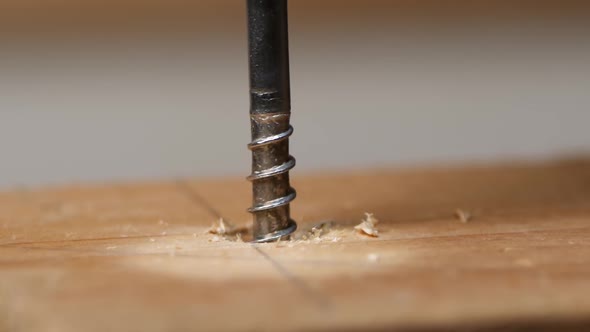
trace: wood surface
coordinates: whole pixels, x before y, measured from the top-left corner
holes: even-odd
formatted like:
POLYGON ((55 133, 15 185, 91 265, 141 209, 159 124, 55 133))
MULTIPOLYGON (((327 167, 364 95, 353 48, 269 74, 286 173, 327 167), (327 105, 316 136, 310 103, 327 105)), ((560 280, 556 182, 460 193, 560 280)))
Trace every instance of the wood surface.
POLYGON ((342 330, 527 330, 584 331, 590 324, 590 162, 581 160, 555 162, 506 164, 490 166, 415 168, 294 176, 293 184, 300 194, 292 209, 300 225, 296 241, 255 245, 207 233, 211 224, 221 217, 236 225, 247 225, 251 217, 245 212, 250 200, 250 184, 242 179, 181 180, 168 182, 99 184, 16 190, 0 194, 0 331, 87 331, 342 330), (367 211, 379 218, 379 237, 373 238, 356 233, 352 227, 360 222, 367 211), (311 227, 321 222, 333 223, 317 239, 301 240, 311 227), (456 214, 457 208, 472 217, 462 221, 456 214))

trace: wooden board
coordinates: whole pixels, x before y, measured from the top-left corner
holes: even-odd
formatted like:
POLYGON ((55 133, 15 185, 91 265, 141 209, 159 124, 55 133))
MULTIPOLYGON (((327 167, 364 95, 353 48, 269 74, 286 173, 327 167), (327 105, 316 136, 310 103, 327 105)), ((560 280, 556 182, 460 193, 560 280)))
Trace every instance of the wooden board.
POLYGON ((293 177, 300 196, 292 208, 300 226, 299 236, 321 221, 333 222, 330 231, 313 240, 256 245, 223 239, 206 231, 219 216, 239 226, 251 220, 245 210, 250 200, 250 185, 243 179, 228 179, 75 186, 15 191, 0 194, 0 331, 84 331, 289 330, 396 329, 400 330, 491 329, 506 327, 528 329, 580 330, 590 322, 590 163, 582 160, 555 163, 370 171, 293 177), (380 221, 378 239, 356 234, 352 227, 361 221, 365 212, 372 212, 380 221), (459 208, 473 216, 468 222, 461 222, 454 213, 459 208))

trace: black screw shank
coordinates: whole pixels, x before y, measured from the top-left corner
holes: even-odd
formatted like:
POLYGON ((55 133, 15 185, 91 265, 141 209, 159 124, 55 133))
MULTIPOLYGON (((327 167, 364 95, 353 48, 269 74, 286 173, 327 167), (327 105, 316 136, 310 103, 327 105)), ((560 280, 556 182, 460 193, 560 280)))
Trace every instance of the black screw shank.
POLYGON ((250 110, 252 141, 250 148, 252 152, 252 174, 249 179, 253 181, 253 206, 250 210, 254 215, 254 241, 276 240, 285 234, 285 230, 294 230, 294 223, 290 218, 289 202, 294 199, 295 193, 290 184, 288 171, 294 166, 294 160, 289 154, 289 136, 292 129, 290 125, 290 97, 287 6, 287 0, 247 0, 248 12, 250 86, 250 110))
POLYGON ((248 0, 249 63, 250 73, 251 101, 251 113, 265 113, 290 112, 290 88, 289 65, 287 0, 248 0))

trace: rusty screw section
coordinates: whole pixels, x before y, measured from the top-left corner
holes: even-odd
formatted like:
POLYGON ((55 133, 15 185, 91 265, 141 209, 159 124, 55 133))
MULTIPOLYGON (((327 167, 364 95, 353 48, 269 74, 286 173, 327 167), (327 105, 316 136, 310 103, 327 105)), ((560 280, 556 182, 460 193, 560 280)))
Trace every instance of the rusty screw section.
POLYGON ((277 240, 294 232, 297 226, 290 216, 290 202, 295 199, 296 191, 290 186, 289 172, 295 165, 295 159, 289 155, 289 138, 293 132, 290 122, 290 87, 289 68, 287 0, 247 0, 248 14, 249 59, 250 79, 250 113, 252 140, 248 147, 252 152, 252 173, 248 178, 253 184, 253 205, 249 210, 254 216, 253 236, 255 242, 268 242, 277 240))

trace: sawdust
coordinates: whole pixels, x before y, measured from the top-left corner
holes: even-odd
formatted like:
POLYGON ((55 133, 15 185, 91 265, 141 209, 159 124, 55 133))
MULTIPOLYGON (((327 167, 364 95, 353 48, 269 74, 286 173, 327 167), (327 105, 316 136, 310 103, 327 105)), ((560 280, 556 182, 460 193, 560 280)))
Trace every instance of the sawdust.
POLYGON ((314 228, 316 227, 312 228, 311 238, 314 240, 319 240, 321 237, 323 230, 322 228, 314 228))
MULTIPOLYGON (((214 234, 214 236, 207 241, 212 242, 219 242, 224 240, 227 241, 243 243, 244 242, 243 236, 249 236, 251 232, 251 226, 243 226, 237 227, 222 218, 220 218, 204 233, 209 234, 214 234)), ((193 237, 197 237, 197 233, 193 233, 193 237)))
POLYGON ((353 228, 361 234, 366 235, 373 237, 378 237, 378 231, 377 227, 376 227, 379 222, 379 220, 375 218, 373 214, 371 213, 365 213, 365 219, 363 219, 361 223, 353 228))
POLYGON ((207 233, 214 234, 225 235, 228 229, 228 227, 225 222, 223 218, 219 218, 219 219, 216 223, 215 221, 207 231, 207 233))
POLYGON ((322 241, 326 238, 321 236, 323 235, 327 235, 330 231, 332 227, 331 223, 327 223, 323 222, 311 228, 306 237, 309 241, 316 243, 322 242, 322 241))
POLYGON ((337 242, 341 241, 344 231, 340 229, 331 221, 325 221, 317 224, 307 231, 298 236, 292 236, 291 243, 297 244, 302 243, 316 243, 333 242, 337 242))
POLYGON ((470 212, 460 209, 456 209, 455 211, 455 215, 461 223, 468 223, 472 218, 472 216, 470 212))
POLYGON ((317 224, 307 230, 302 230, 292 235, 289 240, 282 239, 274 244, 279 248, 286 247, 290 248, 300 244, 306 244, 333 243, 341 241, 346 232, 342 229, 336 228, 336 225, 331 221, 325 221, 317 224))
POLYGON ((207 232, 207 233, 219 235, 234 235, 246 233, 249 231, 249 227, 237 227, 224 220, 223 218, 219 218, 219 219, 216 223, 215 221, 207 232))
MULTIPOLYGON (((347 235, 349 231, 343 228, 337 226, 331 221, 325 221, 317 224, 307 230, 301 230, 292 235, 288 240, 281 239, 273 243, 277 248, 287 247, 292 247, 299 244, 305 244, 334 243, 341 242, 347 235)), ((205 233, 216 235, 208 240, 210 242, 218 242, 223 240, 242 243, 247 242, 251 239, 252 226, 235 227, 220 217, 205 233)), ((374 217, 372 220, 375 221, 374 217)))
POLYGON ((209 242, 219 242, 223 240, 223 238, 218 236, 213 236, 210 240, 209 238, 209 242))

